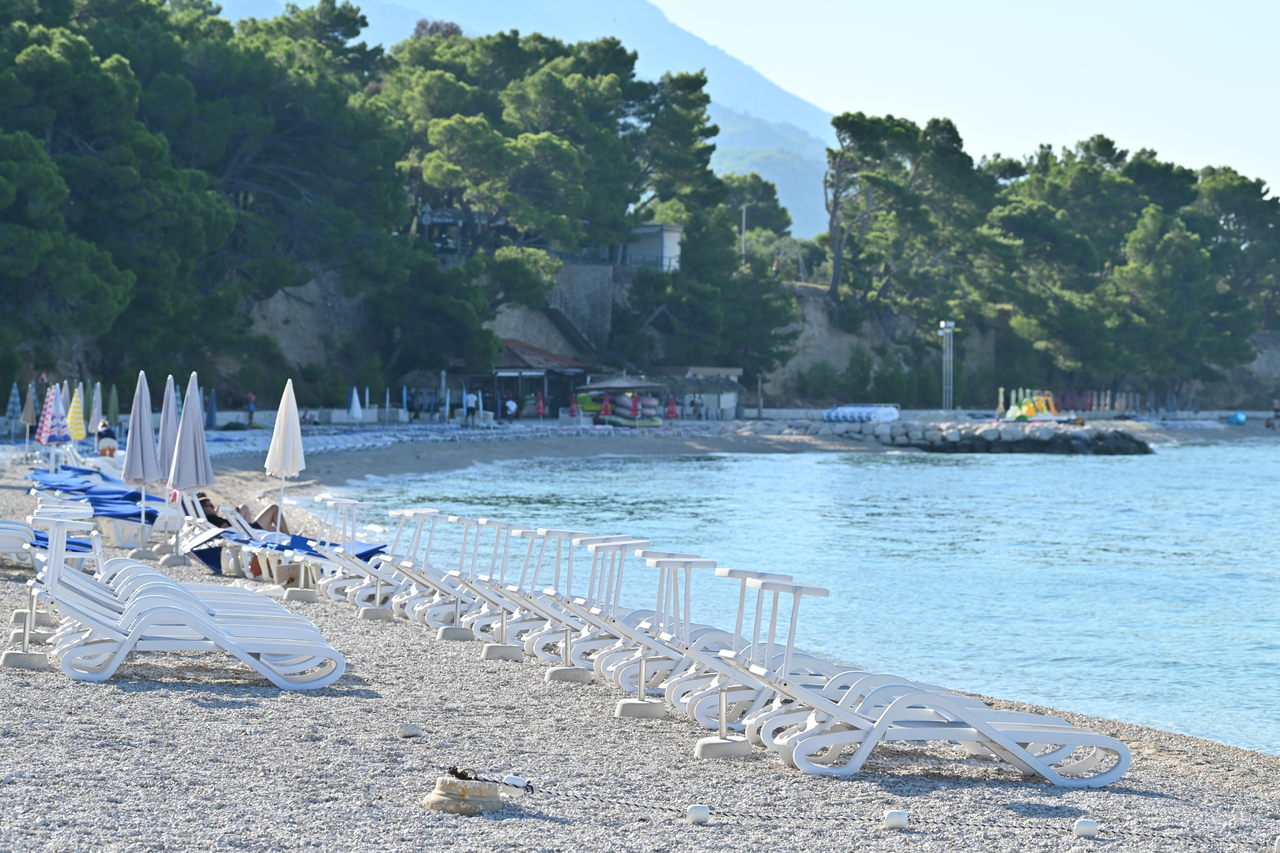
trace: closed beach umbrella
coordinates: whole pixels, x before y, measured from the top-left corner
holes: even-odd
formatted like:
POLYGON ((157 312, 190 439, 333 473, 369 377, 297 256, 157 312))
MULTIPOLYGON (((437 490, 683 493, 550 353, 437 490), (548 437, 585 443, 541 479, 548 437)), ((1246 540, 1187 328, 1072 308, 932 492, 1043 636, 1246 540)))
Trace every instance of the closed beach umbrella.
POLYGON ((6 410, 5 417, 15 420, 21 416, 22 406, 20 393, 18 383, 15 381, 12 386, 6 410))
POLYGON ((284 478, 298 475, 305 467, 299 415, 291 379, 288 379, 285 387, 274 428, 271 442, 264 466, 269 476, 281 478, 280 497, 276 517, 278 533, 284 502, 284 478))
POLYGON ((29 383, 27 395, 25 403, 23 407, 20 419, 25 428, 26 440, 29 444, 30 438, 30 429, 38 424, 38 416, 36 410, 36 393, 35 382, 29 383))
POLYGON ((87 421, 87 429, 89 433, 96 435, 100 424, 103 419, 103 404, 101 383, 94 383, 92 395, 92 401, 90 410, 90 414, 87 421))
POLYGON ((67 414, 67 422, 69 435, 74 442, 84 439, 87 435, 84 421, 84 407, 82 395, 83 387, 82 383, 75 388, 67 414))
POLYGON ((350 420, 359 421, 363 420, 363 410, 360 404, 358 391, 356 387, 352 385, 349 397, 348 408, 348 416, 350 420))
POLYGON ((205 421, 204 425, 206 430, 213 430, 217 429, 216 423, 217 413, 216 389, 211 389, 208 396, 208 402, 205 413, 205 421))
POLYGON ((570 397, 569 416, 572 418, 576 418, 579 413, 577 405, 577 394, 571 394, 570 397))
POLYGON ((61 387, 61 392, 60 401, 63 408, 63 413, 66 414, 66 409, 71 399, 71 391, 68 380, 64 380, 61 387))
POLYGON ((67 415, 67 404, 60 392, 55 398, 50 437, 51 443, 65 444, 72 440, 69 433, 67 415))
POLYGON ((542 417, 545 413, 545 404, 542 392, 538 392, 536 400, 535 413, 537 416, 542 417))
POLYGON ((677 419, 678 415, 674 394, 669 397, 669 402, 666 415, 667 419, 672 420, 677 419))
MULTIPOLYGON (((61 444, 71 440, 67 433, 66 416, 61 403, 61 389, 55 384, 50 386, 41 415, 40 422, 37 429, 37 441, 41 444, 47 446, 61 444)), ((58 466, 56 455, 50 454, 50 470, 55 471, 58 466)))
POLYGON ((17 382, 15 381, 12 387, 6 410, 5 417, 9 420, 11 429, 11 442, 13 439, 16 425, 22 413, 21 397, 17 382))
POLYGON ((163 480, 165 476, 158 459, 154 434, 150 395, 145 373, 140 370, 129 420, 128 439, 121 478, 127 483, 141 486, 143 496, 140 513, 140 522, 145 530, 146 484, 163 480))
POLYGON ((150 394, 145 372, 140 371, 129 420, 128 439, 121 478, 128 484, 144 485, 164 480, 166 475, 156 451, 150 394))
POLYGON ((113 425, 119 423, 120 419, 120 410, 118 392, 115 383, 112 383, 108 397, 108 402, 106 418, 113 425))
POLYGON ((612 415, 612 410, 608 392, 605 392, 602 406, 601 415, 606 417, 612 415))
POLYGON ((402 409, 407 412, 409 409, 409 401, 408 396, 407 385, 402 385, 402 409))
POLYGON ((368 385, 364 390, 364 409, 366 410, 370 408, 370 389, 368 385))
POLYGON ((57 407, 56 401, 60 391, 57 385, 53 384, 47 389, 36 430, 35 439, 40 445, 48 445, 54 428, 54 420, 57 407))
POLYGON ((159 427, 158 448, 158 459, 163 478, 167 478, 168 472, 172 469, 179 424, 179 418, 177 414, 174 381, 172 375, 168 375, 166 382, 159 427))
POLYGON ((638 394, 633 394, 631 398, 631 409, 630 416, 633 418, 638 419, 640 415, 639 397, 638 394))
POLYGON ((201 409, 197 374, 193 371, 187 388, 185 409, 180 419, 172 464, 168 477, 169 490, 186 491, 214 486, 216 482, 208 452, 203 425, 203 413, 201 409))

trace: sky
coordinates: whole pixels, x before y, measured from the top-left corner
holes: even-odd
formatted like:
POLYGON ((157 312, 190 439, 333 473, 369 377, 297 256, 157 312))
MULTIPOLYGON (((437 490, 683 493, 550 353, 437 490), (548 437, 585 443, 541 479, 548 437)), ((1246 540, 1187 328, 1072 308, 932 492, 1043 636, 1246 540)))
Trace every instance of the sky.
POLYGON ((957 124, 970 154, 1026 155, 1045 142, 1058 148, 1102 132, 1130 151, 1152 148, 1164 159, 1194 168, 1227 165, 1273 186, 1280 181, 1280 73, 1274 44, 1280 29, 1280 1, 1234 0, 1195 2, 1132 0, 1076 0, 1070 4, 998 0, 875 0, 792 0, 650 0, 674 23, 739 58, 787 90, 832 113, 894 114, 922 123, 933 117, 949 117, 957 124))

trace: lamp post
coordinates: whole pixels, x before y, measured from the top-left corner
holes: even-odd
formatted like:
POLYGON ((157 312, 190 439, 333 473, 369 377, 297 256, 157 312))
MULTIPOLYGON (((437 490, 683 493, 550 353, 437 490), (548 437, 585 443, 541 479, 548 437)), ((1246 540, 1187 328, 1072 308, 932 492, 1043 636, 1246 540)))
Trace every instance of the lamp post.
POLYGON ((943 357, 942 378, 943 382, 942 397, 942 410, 949 410, 953 409, 953 336, 956 324, 952 321, 940 321, 938 334, 943 338, 943 357))
POLYGON ((746 212, 748 207, 756 202, 746 202, 741 205, 742 215, 741 242, 741 253, 742 259, 741 263, 745 266, 745 244, 746 222, 746 212))
POLYGON ((758 399, 757 416, 759 420, 763 418, 762 375, 763 374, 758 373, 757 376, 757 391, 758 399))

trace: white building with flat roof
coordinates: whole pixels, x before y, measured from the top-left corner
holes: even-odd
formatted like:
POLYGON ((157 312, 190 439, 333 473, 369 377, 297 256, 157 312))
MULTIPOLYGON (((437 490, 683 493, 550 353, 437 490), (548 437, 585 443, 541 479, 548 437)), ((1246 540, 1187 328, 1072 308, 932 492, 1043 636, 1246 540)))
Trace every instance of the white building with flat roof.
POLYGON ((638 239, 628 245, 628 266, 644 267, 664 271, 671 271, 680 269, 680 249, 683 231, 680 226, 664 225, 644 225, 634 229, 632 233, 638 239))

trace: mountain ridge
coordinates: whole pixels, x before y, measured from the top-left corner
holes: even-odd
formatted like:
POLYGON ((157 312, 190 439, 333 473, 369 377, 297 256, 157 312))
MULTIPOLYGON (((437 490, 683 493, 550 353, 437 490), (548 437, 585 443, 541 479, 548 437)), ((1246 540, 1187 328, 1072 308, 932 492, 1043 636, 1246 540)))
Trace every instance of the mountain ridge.
MULTIPOLYGON (((538 32, 573 43, 612 35, 638 54, 637 74, 651 80, 667 72, 707 70, 712 120, 722 127, 713 164, 717 172, 754 170, 778 186, 780 201, 791 210, 795 235, 809 237, 825 230, 825 213, 821 207, 821 176, 825 162, 824 148, 834 140, 829 114, 777 85, 745 62, 672 23, 660 9, 645 0, 614 0, 608 3, 573 0, 477 0, 444 13, 424 0, 354 0, 370 22, 361 39, 388 47, 409 37, 419 18, 443 18, 454 21, 470 36, 515 29, 524 34, 538 32)), ((223 5, 223 15, 231 19, 274 16, 284 12, 281 0, 227 0, 223 5)))

